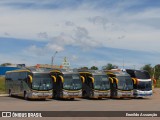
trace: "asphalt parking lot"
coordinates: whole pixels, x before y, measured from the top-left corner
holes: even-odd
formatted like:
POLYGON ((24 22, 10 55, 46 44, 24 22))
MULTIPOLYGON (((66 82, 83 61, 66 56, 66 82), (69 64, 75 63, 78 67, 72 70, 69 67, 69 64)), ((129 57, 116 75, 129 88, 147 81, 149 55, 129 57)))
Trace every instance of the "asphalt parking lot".
MULTIPOLYGON (((153 96, 148 98, 138 99, 104 99, 100 100, 92 99, 93 100, 86 99, 82 99, 78 98, 72 101, 73 100, 59 100, 47 99, 46 101, 36 100, 27 101, 20 98, 15 97, 1 96, 0 99, 0 111, 160 111, 160 89, 155 89, 155 92, 153 96)), ((59 118, 58 118, 56 119, 61 119, 59 118)))

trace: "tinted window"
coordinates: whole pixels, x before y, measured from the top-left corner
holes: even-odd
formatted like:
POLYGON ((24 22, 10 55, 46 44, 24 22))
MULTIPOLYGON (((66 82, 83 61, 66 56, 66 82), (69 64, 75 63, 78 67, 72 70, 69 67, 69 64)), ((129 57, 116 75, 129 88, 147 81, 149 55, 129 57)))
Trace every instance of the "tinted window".
POLYGON ((135 71, 136 78, 141 79, 150 79, 150 76, 148 72, 144 71, 135 71))

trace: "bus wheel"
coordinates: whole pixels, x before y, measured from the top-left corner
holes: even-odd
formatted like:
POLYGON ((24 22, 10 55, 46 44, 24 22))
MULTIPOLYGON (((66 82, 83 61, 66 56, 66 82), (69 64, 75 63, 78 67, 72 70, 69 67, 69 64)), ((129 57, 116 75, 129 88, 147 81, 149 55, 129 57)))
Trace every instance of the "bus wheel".
POLYGON ((27 92, 25 90, 24 95, 24 99, 27 100, 28 100, 27 92))
POLYGON ((74 98, 70 98, 70 100, 74 100, 74 98))
POLYGON ((87 93, 84 91, 83 90, 82 96, 83 98, 87 98, 87 93))
POLYGON ((101 96, 100 98, 99 96, 98 100, 102 100, 101 96))
POLYGON ((9 90, 8 94, 9 92, 9 97, 13 96, 12 95, 10 88, 9 90))

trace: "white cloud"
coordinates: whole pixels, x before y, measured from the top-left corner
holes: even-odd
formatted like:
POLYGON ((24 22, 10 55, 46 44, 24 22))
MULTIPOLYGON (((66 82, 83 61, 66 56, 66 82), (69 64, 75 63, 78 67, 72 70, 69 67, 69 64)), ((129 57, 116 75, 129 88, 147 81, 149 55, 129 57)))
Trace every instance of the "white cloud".
MULTIPOLYGON (((23 9, 10 7, 3 4, 10 3, 10 1, 3 1, 0 5, 1 5, 0 12, 1 12, 0 17, 1 18, 0 23, 0 37, 7 37, 6 32, 9 36, 9 37, 26 39, 31 40, 44 41, 48 41, 48 44, 43 48, 34 48, 34 51, 42 51, 47 48, 53 50, 63 51, 66 45, 79 46, 83 48, 94 47, 102 47, 100 46, 108 47, 128 49, 135 50, 156 51, 160 50, 159 45, 158 47, 160 37, 159 32, 160 25, 158 20, 160 17, 159 15, 160 9, 156 8, 148 9, 144 11, 136 13, 134 12, 118 12, 118 10, 126 6, 131 6, 137 3, 137 1, 131 3, 127 2, 123 2, 115 4, 118 8, 109 8, 110 11, 104 11, 94 8, 93 6, 89 7, 89 3, 83 4, 75 9, 39 9, 23 9), (154 21, 154 24, 151 22, 154 21)), ((45 4, 49 4, 52 0, 47 0, 46 2, 38 3, 42 6, 45 4)), ((35 0, 30 0, 26 2, 28 3, 32 3, 36 4, 35 0)), ((16 0, 16 2, 20 2, 22 0, 16 0)), ((27 3, 24 1, 20 3, 27 3)))
POLYGON ((60 52, 64 50, 64 48, 58 45, 49 43, 45 46, 46 48, 46 49, 60 52))
POLYGON ((27 48, 23 50, 24 54, 26 54, 26 55, 34 57, 39 56, 45 56, 46 52, 47 54, 47 49, 46 48, 38 47, 36 45, 32 45, 27 48))

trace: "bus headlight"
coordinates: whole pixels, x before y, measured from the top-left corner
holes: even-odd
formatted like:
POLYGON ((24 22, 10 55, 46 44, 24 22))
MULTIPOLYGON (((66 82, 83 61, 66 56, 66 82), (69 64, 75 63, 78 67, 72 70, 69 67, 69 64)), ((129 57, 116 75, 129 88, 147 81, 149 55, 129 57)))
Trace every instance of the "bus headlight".
POLYGON ((38 94, 39 93, 34 93, 36 92, 32 93, 32 96, 37 96, 38 94))
POLYGON ((64 91, 63 90, 63 95, 68 95, 68 92, 64 91))

